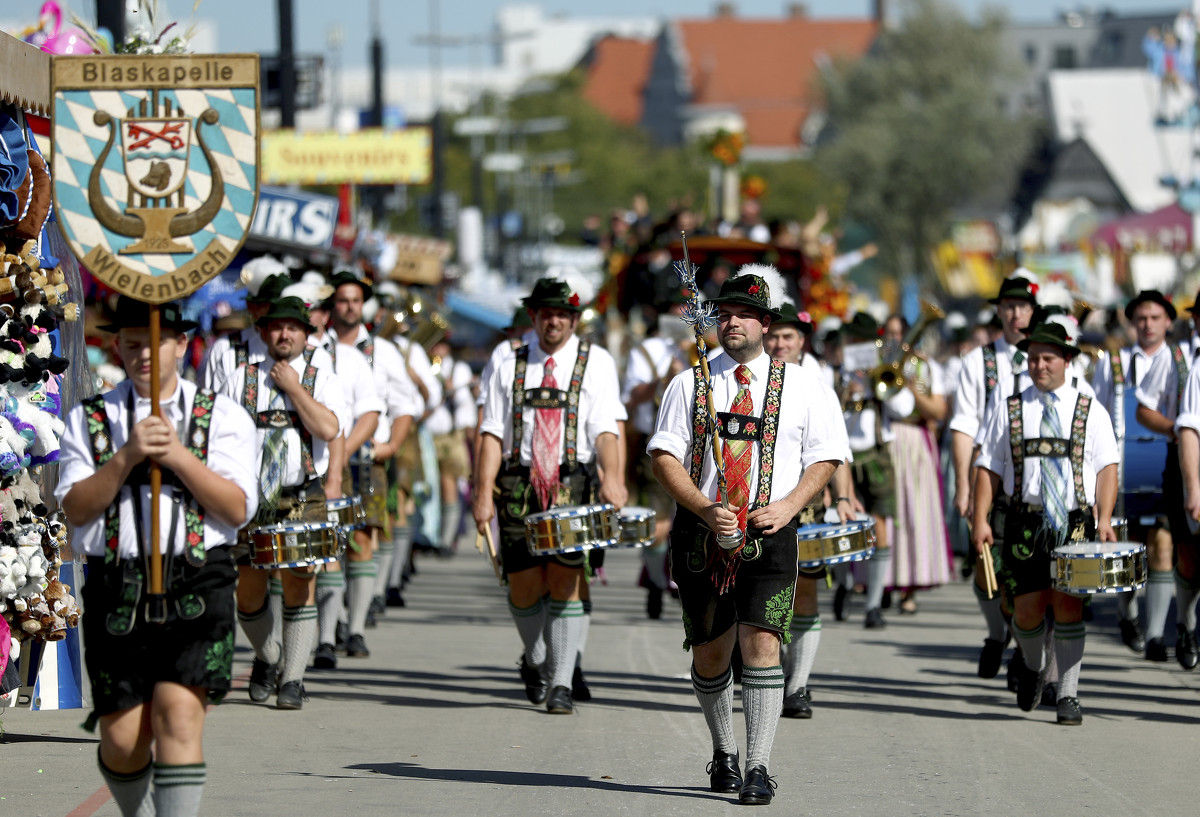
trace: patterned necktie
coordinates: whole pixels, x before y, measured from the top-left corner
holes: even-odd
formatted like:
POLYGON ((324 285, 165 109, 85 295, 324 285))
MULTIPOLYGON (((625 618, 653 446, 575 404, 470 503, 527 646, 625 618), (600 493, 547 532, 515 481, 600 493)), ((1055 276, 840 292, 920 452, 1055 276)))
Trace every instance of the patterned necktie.
MULTIPOLYGON (((1067 523, 1066 490, 1067 480, 1066 457, 1043 457, 1042 462, 1042 493, 1044 506, 1053 529, 1057 532, 1064 531, 1067 523)), ((1040 437, 1058 439, 1062 438, 1061 424, 1055 404, 1057 396, 1049 392, 1042 395, 1044 405, 1040 429, 1040 437)))
MULTIPOLYGON (((738 516, 739 529, 745 532, 749 500, 749 492, 748 479, 753 461, 753 452, 751 441, 723 439, 723 454, 729 501, 731 505, 739 507, 738 516)), ((739 388, 730 410, 732 414, 749 415, 753 412, 753 403, 749 388, 750 380, 750 372, 747 366, 740 364, 735 370, 735 375, 739 388)))
MULTIPOLYGON (((256 519, 260 523, 269 524, 273 522, 282 491, 282 479, 287 456, 286 428, 272 425, 268 430, 265 438, 263 456, 260 473, 261 499, 256 519)), ((286 411, 286 407, 282 393, 272 388, 267 412, 286 411)))
POLYGON ((1018 350, 1013 354, 1012 363, 1014 370, 1020 367, 1020 366, 1025 360, 1025 355, 1022 351, 1018 350))
MULTIPOLYGON (((562 408, 539 408, 535 410, 534 431, 532 445, 532 466, 531 479, 542 510, 548 510, 551 506, 559 485, 559 467, 560 431, 562 423, 562 408)), ((557 382, 554 374, 555 362, 552 357, 546 359, 541 388, 557 391, 557 382)))

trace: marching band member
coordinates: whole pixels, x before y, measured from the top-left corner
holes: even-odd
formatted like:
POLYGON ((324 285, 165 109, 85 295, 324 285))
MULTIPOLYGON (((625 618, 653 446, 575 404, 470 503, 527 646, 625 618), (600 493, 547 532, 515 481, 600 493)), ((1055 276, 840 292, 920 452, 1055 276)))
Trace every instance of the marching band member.
MULTIPOLYGON (((339 418, 347 413, 332 368, 318 368, 313 362, 316 350, 306 342, 313 330, 308 311, 299 297, 279 298, 257 322, 269 354, 266 360, 237 368, 222 393, 238 401, 256 421, 256 471, 260 475, 258 512, 250 528, 289 522, 326 522, 324 478, 329 464, 329 444, 341 432, 339 418)), ((250 699, 263 702, 277 688, 277 709, 301 709, 304 701, 303 672, 317 639, 314 575, 312 568, 290 568, 281 572, 283 590, 282 645, 272 637, 274 623, 267 597, 267 571, 251 567, 246 553, 239 558, 238 617, 255 653, 249 685, 250 699)))
POLYGON ((624 477, 619 468, 616 407, 620 388, 612 358, 606 351, 574 336, 581 309, 580 300, 563 281, 542 277, 524 302, 531 314, 538 340, 498 366, 487 385, 472 513, 481 534, 498 512, 500 524, 500 555, 509 586, 509 606, 525 649, 519 666, 530 702, 545 703, 550 714, 573 713, 571 690, 584 614, 582 596, 584 554, 537 556, 530 553, 525 536, 524 516, 556 507, 585 504, 598 499, 620 508, 626 500, 624 477), (550 597, 548 610, 542 603, 547 589, 550 597))
POLYGON ((473 447, 469 438, 474 437, 476 413, 471 390, 473 379, 470 367, 465 361, 455 360, 449 340, 441 339, 431 350, 434 371, 442 391, 443 399, 426 420, 426 428, 432 436, 437 455, 442 504, 440 547, 447 553, 452 552, 462 517, 462 502, 459 489, 459 480, 470 476, 468 452, 473 447))
POLYGON ((347 599, 349 610, 347 653, 348 657, 369 657, 363 634, 369 612, 376 594, 380 569, 387 576, 392 564, 381 565, 374 546, 384 537, 391 544, 387 502, 388 488, 386 463, 390 462, 406 439, 418 410, 416 386, 408 376, 408 368, 399 350, 389 341, 369 334, 362 322, 363 303, 373 295, 371 286, 345 270, 334 275, 330 281, 333 288, 330 335, 338 345, 352 346, 361 352, 369 366, 378 392, 387 406, 373 434, 356 447, 347 446, 347 460, 354 483, 354 492, 361 496, 366 514, 366 528, 354 532, 353 542, 348 551, 347 578, 347 599))
MULTIPOLYGON (((990 301, 996 305, 996 316, 1001 326, 1002 336, 964 356, 950 424, 955 478, 954 505, 960 517, 972 519, 971 474, 976 438, 981 432, 989 405, 1002 402, 1010 395, 1019 391, 1019 375, 1026 370, 1025 353, 1016 347, 1033 318, 1038 286, 1019 273, 1002 281, 998 295, 990 301)), ((976 570, 974 584, 976 597, 988 630, 978 664, 978 677, 993 678, 998 672, 1009 635, 1000 595, 988 599, 982 571, 976 570)))
POLYGON ((1017 701, 1022 710, 1031 711, 1041 700, 1047 663, 1044 647, 1046 612, 1054 611, 1054 650, 1060 676, 1057 704, 1057 723, 1076 726, 1082 722, 1077 689, 1086 635, 1081 597, 1052 589, 1050 575, 1053 549, 1069 540, 1116 541, 1110 520, 1116 497, 1118 452, 1110 418, 1102 405, 1068 385, 1066 376, 1069 362, 1080 350, 1069 343, 1063 326, 1049 322, 1038 326, 1017 347, 1028 356, 1028 371, 1034 385, 1005 399, 987 419, 976 467, 973 544, 980 559, 986 549, 999 541, 1003 570, 997 567, 1014 599, 1013 632, 1022 648, 1025 665, 1017 677, 1017 701), (1004 502, 1002 530, 993 531, 988 519, 994 500, 1004 502))
POLYGON ((255 445, 251 419, 226 397, 201 390, 178 377, 176 368, 188 348, 186 334, 196 324, 181 319, 179 306, 171 302, 160 307, 161 340, 158 349, 150 348, 148 305, 121 296, 113 323, 101 329, 118 333, 116 347, 128 378, 108 393, 85 400, 67 416, 55 494, 74 529, 72 547, 88 557, 88 579, 82 591, 88 614, 82 617, 94 710, 88 726, 100 725, 99 767, 123 815, 197 815, 207 775, 202 740, 208 694, 220 696, 229 690, 232 678, 235 568, 229 551, 240 525, 255 514, 258 498, 255 475, 245 454, 255 445), (163 491, 159 498, 167 611, 164 624, 141 619, 150 501, 148 459, 162 467, 163 491), (158 358, 161 416, 151 416, 150 369, 152 356, 158 358))
POLYGON ((845 454, 840 418, 821 397, 818 376, 765 355, 762 338, 778 315, 765 279, 744 272, 723 282, 717 299, 720 343, 725 351, 711 362, 711 394, 697 394, 710 385, 694 372, 681 372, 668 386, 649 446, 655 475, 679 505, 670 538, 672 572, 681 593, 686 648, 693 649, 692 682, 713 739, 713 758, 708 768, 712 791, 738 792, 741 804, 769 804, 776 787, 767 767, 784 696, 784 675, 780 660, 780 640, 789 641, 798 554, 793 518, 823 489, 845 454), (747 727, 746 775, 742 777, 732 722, 733 677, 730 658, 737 641, 743 657, 743 705, 747 727), (729 507, 718 502, 718 476, 709 445, 708 399, 719 412, 729 507), (714 535, 736 544, 728 551, 714 540, 714 535))
MULTIPOLYGON (((1200 518, 1200 366, 1192 366, 1181 397, 1176 425, 1180 466, 1183 482, 1187 529, 1175 538, 1177 559, 1175 569, 1177 624, 1176 656, 1181 666, 1189 670, 1194 669, 1200 659, 1197 643, 1197 602, 1200 598, 1200 555, 1196 533, 1196 523, 1200 518)), ((1200 292, 1190 310, 1194 321, 1200 322, 1200 292)))
POLYGON ((248 362, 261 362, 266 356, 265 347, 255 323, 281 294, 283 289, 292 283, 287 267, 270 256, 263 256, 252 260, 242 267, 241 282, 247 287, 246 306, 251 325, 239 332, 218 337, 210 347, 200 370, 198 381, 201 387, 220 392, 238 367, 248 362))
MULTIPOLYGON (((1175 591, 1177 606, 1177 631, 1176 658, 1185 669, 1195 668, 1197 661, 1194 612, 1186 610, 1188 597, 1194 598, 1192 584, 1197 581, 1190 546, 1186 557, 1178 545, 1189 545, 1191 538, 1183 488, 1178 476, 1181 472, 1179 449, 1176 442, 1176 423, 1189 374, 1189 358, 1184 348, 1171 343, 1164 343, 1164 349, 1152 360, 1148 371, 1135 390, 1137 405, 1136 420, 1143 428, 1167 437, 1165 466, 1161 482, 1161 504, 1157 506, 1156 523, 1147 534, 1146 639, 1145 656, 1148 661, 1167 661, 1164 633, 1172 587, 1175 591), (1178 550, 1180 561, 1172 566, 1178 550)), ((1147 312, 1161 320, 1163 312, 1171 321, 1177 316, 1174 306, 1160 292, 1148 291, 1139 294, 1125 311, 1145 323, 1147 312)))
MULTIPOLYGON (((782 717, 805 719, 812 718, 811 695, 808 682, 819 646, 822 628, 817 597, 818 582, 826 577, 826 567, 813 569, 799 569, 790 626, 791 642, 784 658, 785 689, 782 710, 782 717)), ((811 319, 807 312, 797 313, 794 304, 785 300, 779 308, 780 318, 770 324, 764 346, 771 358, 805 367, 805 361, 814 359, 803 350, 804 336, 812 331, 811 319)), ((848 467, 850 456, 848 440, 843 436, 844 446, 843 463, 838 465, 833 478, 837 496, 830 503, 835 509, 841 522, 848 522, 861 507, 853 496, 853 486, 848 467)), ((821 523, 825 509, 822 492, 803 508, 794 520, 797 527, 821 523)), ((824 383, 818 366, 814 371, 821 383, 823 393, 833 414, 840 414, 841 408, 836 394, 824 383)))
MULTIPOLYGON (((1171 356, 1173 350, 1166 340, 1176 313, 1176 308, 1157 291, 1144 291, 1127 304, 1124 311, 1136 331, 1137 343, 1119 349, 1115 355, 1110 349, 1101 352, 1095 366, 1092 383, 1097 399, 1108 411, 1114 422, 1114 430, 1119 442, 1124 442, 1127 422, 1135 418, 1126 417, 1126 400, 1146 378, 1158 356, 1171 356)), ((1118 617, 1122 640, 1133 652, 1142 653, 1147 649, 1146 641, 1139 629, 1136 590, 1118 594, 1118 617)), ((1170 580, 1151 582, 1147 588, 1147 619, 1155 621, 1158 641, 1151 651, 1165 661, 1165 647, 1159 650, 1170 597, 1170 580)), ((1136 517, 1128 520, 1131 536, 1146 543, 1151 560, 1159 554, 1158 538, 1170 535, 1156 526, 1144 528, 1136 517)), ((1168 547, 1166 570, 1170 569, 1170 552, 1168 547)))

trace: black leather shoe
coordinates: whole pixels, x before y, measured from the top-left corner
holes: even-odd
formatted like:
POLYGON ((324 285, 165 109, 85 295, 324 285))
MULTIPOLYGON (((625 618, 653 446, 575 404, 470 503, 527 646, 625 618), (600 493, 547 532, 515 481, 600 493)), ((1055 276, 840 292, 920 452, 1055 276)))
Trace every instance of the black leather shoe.
POLYGON ((1082 722, 1082 714, 1078 698, 1074 697, 1063 697, 1058 700, 1057 705, 1057 723, 1063 725, 1080 725, 1082 722))
POLYGON ((255 657, 252 664, 252 668, 248 684, 249 697, 252 701, 259 702, 266 701, 269 696, 278 690, 278 664, 268 664, 255 657))
POLYGON ((337 659, 333 644, 323 643, 318 645, 314 655, 314 660, 313 665, 314 669, 336 669, 337 665, 337 659))
POLYGON ((1057 704, 1057 684, 1048 682, 1044 685, 1040 700, 1040 705, 1048 707, 1055 707, 1057 704))
POLYGON ((278 694, 276 707, 279 709, 290 710, 298 710, 302 708, 303 704, 308 699, 301 681, 289 681, 281 686, 278 694))
POLYGON ((980 678, 990 679, 995 677, 998 673, 1002 662, 1003 654, 1007 641, 1002 641, 986 638, 979 657, 977 673, 980 678))
POLYGON ((833 609, 836 620, 841 621, 845 621, 845 604, 848 593, 847 589, 843 585, 838 585, 835 591, 833 602, 833 609))
POLYGON ((805 687, 786 697, 783 702, 782 717, 800 719, 812 719, 811 695, 805 687))
POLYGON ((1025 669, 1025 663, 1023 657, 1023 653, 1019 647, 1017 647, 1010 658, 1007 668, 1006 675, 1006 684, 1010 692, 1017 692, 1019 680, 1022 673, 1025 669))
POLYGON ((728 754, 717 750, 705 770, 710 775, 710 790, 714 792, 727 793, 740 792, 743 782, 739 767, 739 756, 735 754, 728 754))
POLYGON ((1162 638, 1153 638, 1147 641, 1145 649, 1145 660, 1156 662, 1164 662, 1169 661, 1164 639, 1162 638))
POLYGON ((348 624, 339 621, 336 626, 335 631, 335 650, 341 652, 345 652, 349 638, 348 624))
POLYGON ((571 696, 573 700, 583 702, 591 700, 592 696, 589 688, 582 674, 581 666, 576 666, 573 672, 571 690, 571 696))
POLYGON ((535 705, 539 705, 545 702, 547 695, 547 685, 537 668, 532 666, 528 663, 523 653, 519 663, 519 671, 521 679, 525 686, 525 690, 528 700, 535 705))
POLYGON ((551 690, 546 700, 547 713, 551 714, 574 714, 574 708, 570 690, 564 686, 557 686, 551 690))
POLYGON ((399 607, 401 608, 406 606, 406 602, 399 587, 393 587, 388 589, 385 603, 387 607, 399 607))
POLYGON ((663 610, 663 593, 662 589, 652 586, 647 589, 647 598, 646 607, 647 617, 652 620, 657 620, 661 618, 663 610))
POLYGON ((864 620, 864 628, 869 629, 885 629, 887 625, 880 609, 876 608, 867 611, 864 620))
POLYGON ((372 599, 369 606, 369 612, 379 616, 385 615, 386 610, 386 604, 385 597, 381 595, 375 595, 372 599))
POLYGON ((769 777, 766 767, 756 766, 747 770, 745 779, 740 790, 739 803, 745 805, 770 805, 776 786, 775 781, 769 777))
POLYGON ((1045 681, 1044 673, 1024 667, 1018 677, 1017 700, 1018 705, 1024 712, 1030 712, 1040 703, 1045 681))
POLYGON ((348 657, 365 658, 370 656, 370 652, 365 644, 365 640, 361 634, 354 634, 349 637, 346 652, 348 657))
POLYGON ((1200 653, 1198 653, 1196 635, 1187 629, 1185 625, 1177 624, 1177 638, 1175 650, 1176 657, 1181 667, 1186 670, 1193 670, 1200 661, 1200 653))
POLYGON ((1146 642, 1135 622, 1123 619, 1119 623, 1122 642, 1132 651, 1140 654, 1144 652, 1146 648, 1146 642))
POLYGON ((378 625, 378 620, 374 611, 369 609, 367 613, 364 625, 365 628, 376 628, 378 625))

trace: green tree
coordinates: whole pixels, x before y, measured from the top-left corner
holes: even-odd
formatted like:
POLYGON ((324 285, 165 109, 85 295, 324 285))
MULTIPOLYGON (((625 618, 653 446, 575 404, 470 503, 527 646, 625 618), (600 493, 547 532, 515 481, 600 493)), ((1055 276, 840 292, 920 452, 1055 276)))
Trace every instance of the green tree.
POLYGON ((843 185, 847 193, 844 216, 868 224, 876 233, 886 274, 930 274, 932 248, 946 236, 953 208, 1010 185, 1031 141, 1031 120, 1008 118, 996 102, 997 81, 1016 69, 1002 55, 1000 37, 1005 21, 1001 13, 987 10, 977 25, 944 0, 909 0, 899 27, 884 30, 869 56, 852 64, 838 64, 828 71, 823 81, 829 116, 829 140, 815 156, 820 169, 843 185))

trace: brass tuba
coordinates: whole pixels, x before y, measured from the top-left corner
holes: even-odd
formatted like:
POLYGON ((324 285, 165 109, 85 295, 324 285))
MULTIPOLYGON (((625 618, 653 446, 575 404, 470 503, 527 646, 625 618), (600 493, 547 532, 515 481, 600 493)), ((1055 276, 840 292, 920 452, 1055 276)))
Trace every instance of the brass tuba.
POLYGON ((928 328, 945 317, 944 311, 935 304, 922 299, 920 318, 909 330, 899 345, 893 344, 886 346, 882 340, 876 342, 881 349, 882 363, 868 372, 867 377, 871 392, 877 400, 884 401, 896 396, 905 387, 907 367, 917 361, 917 357, 912 351, 928 328))

